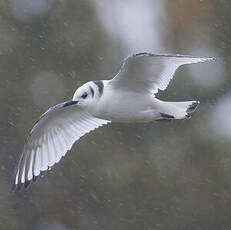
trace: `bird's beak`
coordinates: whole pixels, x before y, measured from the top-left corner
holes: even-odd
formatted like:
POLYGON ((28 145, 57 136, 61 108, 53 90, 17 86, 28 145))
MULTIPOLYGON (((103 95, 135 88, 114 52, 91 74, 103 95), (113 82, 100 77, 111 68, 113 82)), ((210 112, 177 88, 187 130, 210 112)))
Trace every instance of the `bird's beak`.
POLYGON ((71 100, 67 101, 63 103, 63 107, 65 107, 77 104, 79 102, 77 101, 76 101, 71 100))

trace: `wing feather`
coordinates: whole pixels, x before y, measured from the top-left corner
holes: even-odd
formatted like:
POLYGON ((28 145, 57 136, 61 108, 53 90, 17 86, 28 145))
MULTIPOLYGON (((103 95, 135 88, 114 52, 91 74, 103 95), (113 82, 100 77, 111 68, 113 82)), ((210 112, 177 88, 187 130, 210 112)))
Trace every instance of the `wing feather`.
POLYGON ((130 55, 125 59, 119 72, 110 82, 113 87, 120 88, 129 88, 130 90, 137 91, 145 92, 145 90, 151 93, 157 93, 158 89, 165 90, 173 77, 175 72, 180 65, 190 64, 214 60, 214 58, 209 58, 197 57, 186 55, 161 54, 143 53, 137 53, 139 54, 130 55))
POLYGON ((60 104, 51 108, 41 116, 39 121, 34 126, 23 149, 22 155, 19 161, 14 182, 14 188, 20 189, 24 183, 24 187, 27 187, 32 179, 38 177, 42 172, 47 170, 60 161, 60 160, 78 139, 87 133, 101 126, 110 122, 110 121, 100 119, 96 118, 76 105, 72 106, 64 107, 60 104))

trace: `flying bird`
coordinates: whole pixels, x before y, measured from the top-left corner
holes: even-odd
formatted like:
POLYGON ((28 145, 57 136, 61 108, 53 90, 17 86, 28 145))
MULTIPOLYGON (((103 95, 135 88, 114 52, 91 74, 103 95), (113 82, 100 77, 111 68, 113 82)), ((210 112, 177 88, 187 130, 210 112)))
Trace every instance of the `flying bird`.
POLYGON ((197 108, 199 101, 170 102, 158 100, 155 96, 159 90, 165 91, 177 68, 182 65, 203 62, 213 60, 214 58, 195 57, 186 55, 141 53, 128 56, 124 61, 117 75, 110 80, 99 80, 87 82, 75 91, 72 100, 61 103, 50 108, 41 116, 32 129, 24 146, 16 171, 13 188, 19 190, 22 186, 27 187, 31 181, 35 181, 40 174, 49 169, 63 157, 72 147, 74 143, 87 133, 99 127, 107 124, 111 122, 127 122, 131 123, 144 122, 149 122, 161 120, 187 119, 197 108))

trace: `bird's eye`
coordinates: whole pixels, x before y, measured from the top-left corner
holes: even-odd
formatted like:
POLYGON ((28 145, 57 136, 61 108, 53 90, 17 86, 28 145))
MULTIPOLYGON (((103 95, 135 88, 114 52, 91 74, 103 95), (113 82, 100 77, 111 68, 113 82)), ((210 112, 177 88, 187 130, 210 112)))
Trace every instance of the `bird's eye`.
POLYGON ((81 97, 81 98, 85 99, 88 95, 87 92, 84 92, 81 97))

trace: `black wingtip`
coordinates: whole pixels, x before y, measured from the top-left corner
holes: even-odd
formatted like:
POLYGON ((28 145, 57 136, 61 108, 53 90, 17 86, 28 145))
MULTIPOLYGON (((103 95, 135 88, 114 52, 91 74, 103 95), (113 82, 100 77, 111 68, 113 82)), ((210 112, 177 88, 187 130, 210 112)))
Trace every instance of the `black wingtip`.
POLYGON ((190 55, 176 54, 160 53, 143 52, 139 52, 141 53, 137 53, 129 55, 128 57, 137 57, 142 56, 159 57, 171 57, 188 58, 202 58, 207 60, 208 61, 215 61, 216 59, 216 57, 203 57, 190 55))
POLYGON ((20 191, 23 185, 24 184, 20 183, 16 185, 16 190, 14 191, 20 191))
POLYGON ((14 183, 11 188, 11 192, 15 192, 20 190, 22 186, 22 184, 16 184, 14 183))
POLYGON ((11 192, 14 192, 16 190, 16 186, 18 186, 14 183, 11 188, 11 192))
POLYGON ((31 183, 31 181, 27 180, 26 181, 24 184, 24 187, 27 189, 31 183))
POLYGON ((35 183, 37 182, 38 178, 44 176, 46 174, 47 170, 45 171, 41 171, 39 175, 37 176, 33 175, 32 179, 31 180, 27 180, 23 183, 20 182, 17 184, 14 183, 12 186, 11 190, 12 192, 16 191, 20 191, 23 188, 28 189, 32 183, 32 182, 35 183))
POLYGON ((26 189, 28 189, 32 183, 32 182, 36 182, 39 176, 33 176, 32 180, 26 180, 25 183, 20 183, 16 184, 14 183, 11 188, 11 191, 14 192, 20 191, 23 187, 26 189))
POLYGON ((140 52, 142 53, 138 53, 131 55, 135 57, 140 56, 153 55, 153 54, 146 52, 140 52))
POLYGON ((212 61, 216 61, 218 59, 215 57, 210 57, 208 58, 212 61))
POLYGON ((38 176, 33 175, 33 179, 32 177, 33 182, 36 182, 38 178, 38 176))

